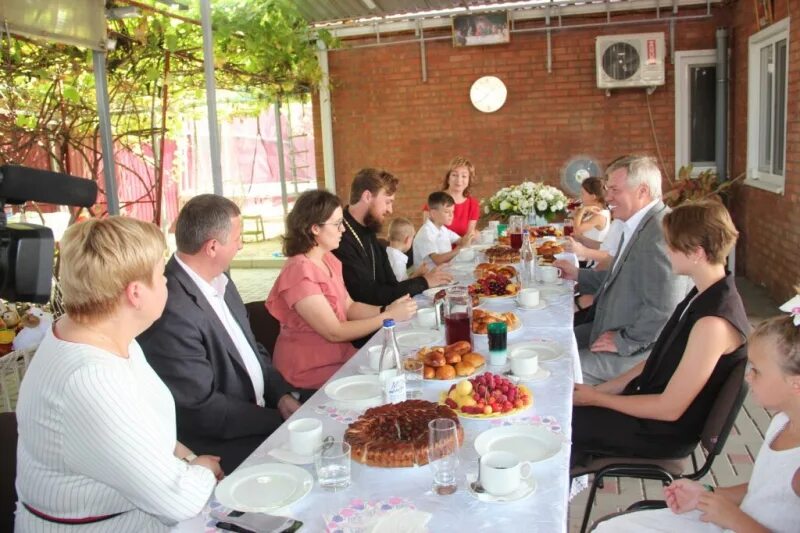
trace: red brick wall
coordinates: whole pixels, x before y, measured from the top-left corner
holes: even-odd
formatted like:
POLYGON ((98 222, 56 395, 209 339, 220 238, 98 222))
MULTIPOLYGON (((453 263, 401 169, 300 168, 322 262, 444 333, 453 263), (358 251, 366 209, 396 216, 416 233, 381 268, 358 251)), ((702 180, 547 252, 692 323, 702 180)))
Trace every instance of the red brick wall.
MULTIPOLYGON (((732 208, 733 214, 741 235, 737 253, 738 261, 737 270, 754 282, 766 287, 774 298, 784 301, 794 294, 794 286, 800 283, 800 48, 800 2, 793 0, 775 0, 775 21, 790 17, 788 113, 785 195, 780 195, 747 186, 740 188, 732 208)), ((731 175, 735 176, 745 171, 747 154, 747 102, 748 38, 758 31, 752 4, 748 2, 738 2, 732 6, 732 46, 733 50, 731 95, 732 101, 731 140, 732 154, 731 175)))
MULTIPOLYGON (((614 91, 609 98, 596 87, 595 60, 595 37, 599 35, 663 31, 669 46, 669 27, 666 23, 618 26, 554 32, 552 39, 552 74, 546 70, 547 45, 545 33, 513 34, 509 45, 455 48, 446 40, 426 43, 428 82, 421 80, 420 46, 413 44, 333 51, 328 54, 332 83, 333 132, 337 193, 347 200, 350 180, 357 170, 366 166, 384 167, 401 178, 395 213, 421 221, 420 207, 429 193, 438 189, 450 158, 461 153, 475 164, 478 178, 473 190, 478 199, 489 196, 501 186, 529 178, 558 184, 560 167, 573 155, 586 154, 605 164, 620 155, 631 152, 657 153, 644 89, 614 91), (505 83, 510 95, 500 111, 488 115, 475 110, 468 99, 470 85, 482 75, 498 75, 505 83)), ((649 97, 659 146, 667 168, 674 168, 674 72, 668 52, 666 84, 649 97)), ((715 30, 728 11, 714 9, 714 18, 677 24, 676 50, 715 48, 715 30)), ((317 169, 323 170, 321 135, 316 133, 317 169)), ((604 18, 565 19, 565 23, 602 22, 604 18)), ((315 129, 319 133, 319 111, 315 101, 315 129)))

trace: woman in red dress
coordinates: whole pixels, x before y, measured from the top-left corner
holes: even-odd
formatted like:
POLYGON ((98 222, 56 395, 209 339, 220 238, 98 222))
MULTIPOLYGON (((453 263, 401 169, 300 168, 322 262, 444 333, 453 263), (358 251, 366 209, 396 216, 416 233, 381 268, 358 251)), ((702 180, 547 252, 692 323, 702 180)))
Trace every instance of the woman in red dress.
MULTIPOLYGON (((469 160, 461 156, 457 156, 451 161, 443 182, 442 189, 455 199, 455 209, 453 222, 446 227, 463 237, 467 234, 475 232, 480 213, 479 202, 470 195, 470 187, 475 177, 475 168, 469 160)), ((428 216, 428 207, 427 204, 424 208, 424 221, 428 216)))

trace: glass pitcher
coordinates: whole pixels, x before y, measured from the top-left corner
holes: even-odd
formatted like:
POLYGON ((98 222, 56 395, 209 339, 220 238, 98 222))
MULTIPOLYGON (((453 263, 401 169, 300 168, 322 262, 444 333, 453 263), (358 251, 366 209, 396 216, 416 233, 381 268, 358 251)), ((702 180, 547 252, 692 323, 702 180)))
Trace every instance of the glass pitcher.
POLYGON ((471 297, 466 286, 455 286, 446 289, 443 312, 445 329, 446 342, 448 345, 459 341, 468 341, 472 347, 471 330, 471 322, 472 312, 471 297))
POLYGON ((510 237, 510 244, 513 249, 518 250, 521 248, 522 242, 522 234, 524 226, 524 217, 517 215, 513 215, 509 217, 508 233, 510 237))

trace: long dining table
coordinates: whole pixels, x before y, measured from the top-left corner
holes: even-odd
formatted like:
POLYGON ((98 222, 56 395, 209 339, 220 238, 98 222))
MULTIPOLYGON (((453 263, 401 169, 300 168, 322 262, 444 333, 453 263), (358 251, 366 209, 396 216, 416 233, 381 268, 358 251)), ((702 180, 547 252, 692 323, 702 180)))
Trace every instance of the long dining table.
MULTIPOLYGON (((433 472, 429 466, 402 468, 378 468, 352 462, 350 487, 333 492, 319 488, 313 464, 303 466, 315 479, 314 486, 305 497, 274 513, 292 517, 305 523, 301 531, 360 531, 356 528, 347 529, 348 519, 364 509, 380 505, 387 509, 404 506, 429 513, 428 531, 515 531, 566 532, 569 492, 569 460, 573 382, 580 379, 578 351, 572 328, 572 282, 562 281, 544 287, 542 294, 548 305, 540 310, 526 310, 518 307, 514 299, 481 302, 481 307, 494 311, 513 311, 520 317, 523 327, 508 334, 508 346, 535 339, 545 339, 558 342, 562 356, 541 364, 550 374, 548 378, 524 383, 533 393, 533 406, 504 418, 480 419, 461 419, 465 438, 459 452, 458 490, 452 495, 437 495, 432 489, 433 472), (468 488, 468 481, 477 473, 479 456, 474 446, 476 436, 499 425, 539 425, 560 439, 560 451, 550 458, 533 463, 531 467, 535 488, 532 494, 518 501, 504 503, 480 501, 468 488)), ((361 412, 333 401, 326 394, 323 387, 243 462, 239 469, 279 460, 273 454, 279 449, 289 447, 288 421, 311 416, 322 421, 323 435, 341 439, 347 427, 361 412)), ((357 353, 334 374, 329 382, 358 374, 367 363, 369 348, 383 343, 380 330, 357 353)), ((224 510, 213 496, 202 514, 177 526, 176 531, 216 531, 215 522, 209 515, 211 509, 224 510)), ((436 402, 451 384, 426 379, 422 386, 422 399, 436 402)), ((467 284, 473 281, 470 264, 454 263, 454 272, 459 283, 467 284)), ((489 358, 486 336, 474 335, 473 349, 489 358)), ((413 320, 399 323, 396 328, 397 335, 419 327, 413 320)), ((432 300, 419 294, 416 298, 420 307, 432 306, 432 300)), ((484 370, 497 373, 508 369, 488 366, 484 370)), ((401 352, 409 353, 418 347, 401 346, 401 352)), ((444 332, 442 327, 440 344, 444 344, 444 332)))

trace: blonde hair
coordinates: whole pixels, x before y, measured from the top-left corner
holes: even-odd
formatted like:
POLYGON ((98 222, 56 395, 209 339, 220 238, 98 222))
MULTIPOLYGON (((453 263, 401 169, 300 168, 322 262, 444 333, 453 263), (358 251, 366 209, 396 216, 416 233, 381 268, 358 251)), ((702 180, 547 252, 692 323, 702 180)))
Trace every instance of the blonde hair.
POLYGON ((460 167, 466 167, 469 173, 469 183, 462 194, 466 197, 470 195, 471 187, 475 178, 475 167, 468 159, 462 156, 457 156, 450 161, 448 169, 445 175, 441 191, 448 191, 450 183, 449 185, 450 174, 456 169, 460 167))
POLYGON ((91 219, 76 224, 68 228, 60 242, 60 283, 65 311, 78 322, 89 322, 98 317, 115 311, 121 295, 131 282, 138 281, 151 285, 154 266, 164 255, 166 248, 164 237, 158 227, 151 223, 121 216, 114 216, 104 219, 91 219))
POLYGON ((663 218, 662 223, 666 242, 671 249, 686 254, 690 253, 700 246, 705 252, 709 263, 718 265, 724 264, 728 255, 735 244, 738 237, 738 233, 727 209, 721 202, 713 200, 702 200, 700 201, 687 202, 676 207, 663 218))
POLYGON ((779 365, 786 374, 794 376, 800 375, 800 326, 795 326, 792 315, 781 315, 762 321, 750 335, 750 344, 757 339, 769 338, 773 340, 780 355, 779 365))
POLYGON ((403 217, 393 218, 389 226, 388 233, 390 242, 400 242, 404 241, 406 237, 414 235, 414 227, 412 223, 409 219, 403 217))

